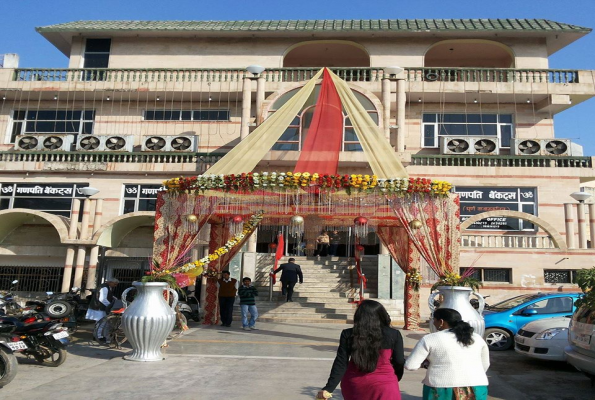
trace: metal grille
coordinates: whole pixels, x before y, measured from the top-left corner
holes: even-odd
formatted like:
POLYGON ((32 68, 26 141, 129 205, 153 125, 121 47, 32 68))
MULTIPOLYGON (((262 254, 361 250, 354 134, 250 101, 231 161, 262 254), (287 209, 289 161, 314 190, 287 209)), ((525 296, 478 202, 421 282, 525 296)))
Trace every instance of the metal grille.
MULTIPOLYGON (((474 269, 472 273, 468 276, 470 277, 481 281, 482 279, 481 274, 481 270, 477 269, 474 269)), ((468 269, 469 268, 461 268, 461 274, 465 273, 468 269)))
POLYGON ((484 269, 483 272, 484 277, 482 281, 489 282, 510 282, 510 275, 511 271, 508 269, 484 269))
POLYGON ((574 279, 575 271, 567 270, 544 270, 544 277, 545 283, 573 283, 574 279))
POLYGON ((63 267, 29 266, 0 266, 0 290, 7 290, 12 286, 11 282, 18 279, 17 291, 42 292, 50 291, 59 292, 61 289, 61 284, 63 273, 63 267))
POLYGON ((536 334, 533 332, 526 331, 522 329, 520 330, 519 330, 517 334, 520 336, 527 337, 531 337, 536 334))
POLYGON ((119 297, 123 290, 132 286, 132 282, 140 280, 149 269, 149 263, 147 258, 143 257, 106 257, 102 269, 102 274, 100 282, 108 278, 115 278, 119 280, 119 284, 113 293, 119 297))

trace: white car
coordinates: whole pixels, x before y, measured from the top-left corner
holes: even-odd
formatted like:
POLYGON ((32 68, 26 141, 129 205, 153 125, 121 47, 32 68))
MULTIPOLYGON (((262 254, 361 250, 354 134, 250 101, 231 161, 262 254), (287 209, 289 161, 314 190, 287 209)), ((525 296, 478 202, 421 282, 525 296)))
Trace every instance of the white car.
POLYGON ((531 357, 546 360, 561 361, 566 361, 565 347, 569 345, 568 336, 568 329, 571 319, 568 317, 557 317, 543 319, 531 322, 525 325, 519 330, 515 336, 515 352, 531 357))

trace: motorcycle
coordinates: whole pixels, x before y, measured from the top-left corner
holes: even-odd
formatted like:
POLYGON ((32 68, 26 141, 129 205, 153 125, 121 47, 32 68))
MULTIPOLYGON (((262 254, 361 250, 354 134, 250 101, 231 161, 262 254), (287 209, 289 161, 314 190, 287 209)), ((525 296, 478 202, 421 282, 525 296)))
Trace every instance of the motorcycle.
POLYGON ((8 291, 4 291, 0 293, 0 314, 5 315, 12 315, 21 313, 22 309, 20 305, 16 301, 13 292, 16 288, 17 283, 18 285, 18 280, 12 281, 12 285, 8 291))
POLYGON ((52 321, 43 321, 26 324, 15 317, 1 317, 0 324, 7 325, 13 325, 15 329, 13 333, 20 336, 27 348, 22 350, 22 353, 33 358, 44 365, 52 367, 56 367, 62 364, 66 359, 67 355, 66 346, 70 343, 68 339, 69 335, 65 328, 59 323, 52 321))
POLYGON ((195 295, 195 291, 188 291, 186 288, 186 296, 179 296, 180 300, 178 302, 178 311, 182 313, 186 318, 187 321, 191 319, 196 322, 200 322, 200 310, 199 301, 195 295))
POLYGON ((18 367, 18 363, 14 353, 27 349, 26 344, 20 340, 19 336, 15 336, 13 333, 15 326, 11 324, 0 324, 0 388, 11 382, 17 374, 18 367))
POLYGON ((54 320, 60 321, 70 334, 74 333, 77 329, 78 325, 77 321, 84 320, 88 307, 88 299, 83 300, 80 295, 81 289, 77 287, 73 287, 68 293, 61 293, 55 294, 52 292, 46 292, 47 297, 46 300, 33 300, 25 302, 27 307, 32 307, 36 312, 45 314, 54 320))

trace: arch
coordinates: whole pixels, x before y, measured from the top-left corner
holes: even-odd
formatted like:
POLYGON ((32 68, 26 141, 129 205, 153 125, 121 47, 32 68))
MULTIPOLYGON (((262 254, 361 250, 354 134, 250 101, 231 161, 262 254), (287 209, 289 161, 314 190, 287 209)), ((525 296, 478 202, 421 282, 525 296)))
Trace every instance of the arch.
POLYGON ((424 55, 424 67, 447 67, 458 68, 462 67, 501 68, 514 68, 515 62, 515 55, 512 49, 508 46, 502 43, 496 41, 477 39, 454 39, 450 40, 446 40, 435 43, 427 49, 424 55))
POLYGON ((69 224, 67 219, 63 217, 48 213, 29 209, 15 208, 0 211, 0 243, 2 243, 15 229, 24 224, 32 222, 38 217, 44 220, 54 227, 59 235, 61 244, 68 240, 68 236, 69 224))
POLYGON ((530 222, 535 225, 536 225, 542 229, 550 236, 556 247, 562 250, 567 250, 567 245, 563 237, 557 232, 553 226, 538 217, 527 213, 516 211, 507 211, 503 210, 501 211, 491 211, 478 214, 475 215, 461 223, 461 231, 468 229, 472 224, 488 217, 509 217, 521 219, 530 222))
POLYGON ((355 42, 342 40, 317 40, 315 41, 306 41, 297 43, 289 47, 284 53, 281 66, 285 68, 290 67, 370 67, 370 57, 368 52, 364 46, 355 42))
POLYGON ((114 247, 118 247, 123 238, 135 229, 141 226, 145 226, 154 224, 155 216, 155 212, 151 211, 140 211, 122 215, 111 220, 100 228, 91 239, 94 244, 112 248, 114 247))

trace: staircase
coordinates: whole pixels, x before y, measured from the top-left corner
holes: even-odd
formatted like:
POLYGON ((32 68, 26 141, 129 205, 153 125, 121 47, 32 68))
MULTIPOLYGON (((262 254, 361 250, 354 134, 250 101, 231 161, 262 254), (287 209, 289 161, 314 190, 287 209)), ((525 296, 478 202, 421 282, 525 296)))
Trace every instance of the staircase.
MULTIPOLYGON (((257 304, 259 315, 258 320, 266 322, 321 323, 352 323, 356 305, 352 302, 359 299, 359 287, 353 258, 335 257, 293 257, 301 267, 304 277, 304 284, 296 284, 292 302, 287 303, 285 297, 281 295, 281 289, 279 281, 274 287, 272 302, 269 299, 269 273, 274 262, 272 255, 259 254, 257 264, 254 285, 259 293, 257 304)), ((376 257, 364 258, 362 268, 368 279, 368 287, 365 291, 365 298, 377 298, 377 278, 376 257)), ((235 305, 234 320, 241 320, 239 304, 239 300, 235 305)), ((286 262, 289 257, 284 257, 279 264, 286 262)), ((395 310, 391 310, 391 317, 395 314, 395 310)), ((277 282, 281 275, 277 274, 277 282)), ((401 315, 398 309, 397 314, 401 315)))

